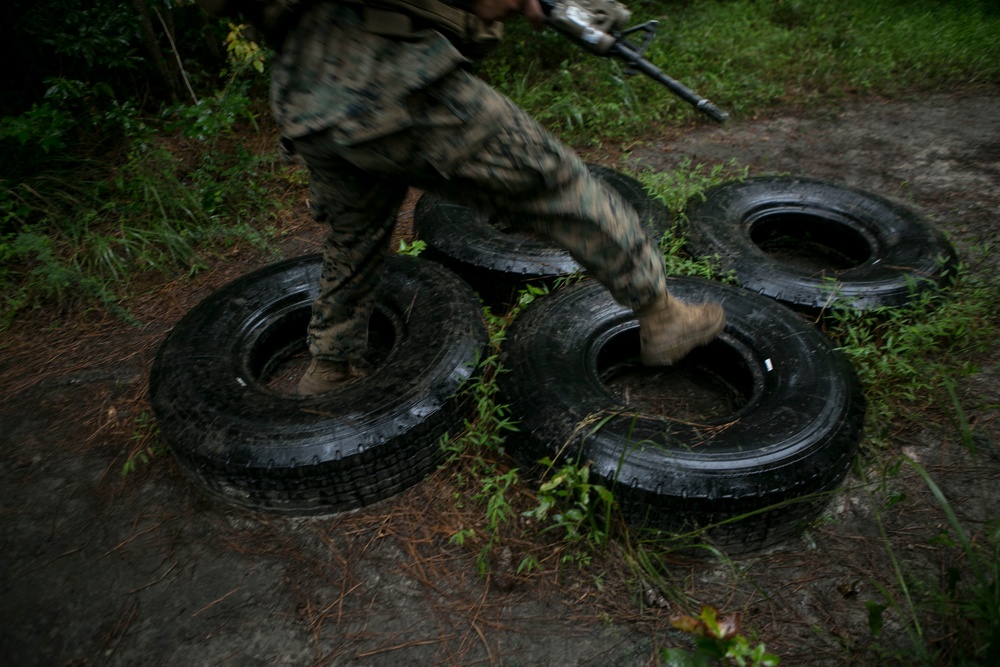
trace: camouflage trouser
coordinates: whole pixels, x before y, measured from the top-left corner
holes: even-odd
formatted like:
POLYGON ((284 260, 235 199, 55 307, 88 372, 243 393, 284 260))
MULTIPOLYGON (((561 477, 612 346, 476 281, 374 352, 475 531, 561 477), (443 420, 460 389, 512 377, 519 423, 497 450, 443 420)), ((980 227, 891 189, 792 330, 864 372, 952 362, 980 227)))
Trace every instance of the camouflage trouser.
POLYGON ((506 98, 464 71, 458 70, 410 99, 410 113, 415 124, 408 130, 361 144, 349 145, 332 129, 296 139, 293 145, 310 170, 310 207, 316 220, 329 224, 331 231, 325 243, 321 290, 314 304, 308 343, 313 356, 334 360, 358 360, 364 352, 368 324, 398 211, 409 186, 436 192, 454 202, 499 214, 514 224, 548 236, 609 289, 618 302, 636 310, 666 292, 664 259, 643 229, 633 208, 614 190, 592 177, 583 161, 506 98))

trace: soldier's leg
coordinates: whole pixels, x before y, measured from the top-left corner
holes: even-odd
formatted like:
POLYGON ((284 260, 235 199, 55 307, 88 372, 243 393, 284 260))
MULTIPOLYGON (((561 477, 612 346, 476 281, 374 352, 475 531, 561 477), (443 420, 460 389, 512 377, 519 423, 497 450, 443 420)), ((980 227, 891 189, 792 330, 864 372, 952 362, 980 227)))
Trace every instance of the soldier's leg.
POLYGON ((672 299, 666 290, 665 269, 659 250, 642 228, 633 209, 618 194, 592 177, 585 164, 534 120, 480 80, 460 70, 413 96, 409 110, 412 128, 391 137, 339 149, 342 156, 365 170, 392 178, 404 178, 417 187, 438 192, 450 200, 500 214, 549 236, 610 290, 614 298, 639 314, 643 361, 648 364, 671 364, 692 348, 714 339, 724 324, 724 313, 718 305, 689 306, 672 299))
POLYGON ((611 291, 616 300, 638 312, 642 361, 649 365, 673 364, 693 348, 713 340, 724 326, 724 312, 718 304, 687 305, 672 298, 666 289, 665 266, 659 249, 642 228, 634 209, 615 191, 592 176, 584 163, 533 119, 483 83, 464 73, 457 73, 431 91, 441 106, 467 119, 460 132, 450 126, 427 133, 424 155, 444 178, 428 184, 449 199, 508 217, 513 224, 521 224, 545 235, 569 251, 574 258, 611 291))
POLYGON ((427 89, 413 95, 409 110, 412 128, 391 137, 352 146, 339 146, 340 155, 369 172, 406 180, 419 189, 435 191, 453 201, 507 217, 515 225, 525 225, 553 239, 607 287, 620 302, 637 310, 666 292, 663 259, 641 226, 633 209, 614 191, 592 177, 580 158, 499 93, 465 71, 457 71, 427 89))
POLYGON ((314 303, 308 330, 308 344, 313 360, 299 384, 299 394, 313 394, 332 389, 354 377, 365 352, 369 321, 374 308, 375 294, 381 280, 398 211, 407 189, 403 183, 374 176, 352 165, 337 155, 323 132, 294 141, 295 149, 310 170, 310 210, 315 220, 327 224, 330 232, 324 244, 320 292, 314 303))

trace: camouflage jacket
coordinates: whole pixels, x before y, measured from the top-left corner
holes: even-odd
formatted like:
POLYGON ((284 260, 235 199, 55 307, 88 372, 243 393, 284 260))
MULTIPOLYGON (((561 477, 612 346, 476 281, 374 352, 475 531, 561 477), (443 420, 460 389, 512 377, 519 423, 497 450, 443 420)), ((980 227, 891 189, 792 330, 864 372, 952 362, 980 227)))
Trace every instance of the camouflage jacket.
POLYGON ((323 1, 310 4, 285 38, 280 52, 276 55, 272 70, 272 111, 284 135, 293 139, 320 130, 330 130, 337 141, 350 145, 388 135, 411 125, 407 104, 410 96, 469 61, 440 33, 430 29, 416 31, 404 38, 381 36, 366 30, 359 5, 323 1))

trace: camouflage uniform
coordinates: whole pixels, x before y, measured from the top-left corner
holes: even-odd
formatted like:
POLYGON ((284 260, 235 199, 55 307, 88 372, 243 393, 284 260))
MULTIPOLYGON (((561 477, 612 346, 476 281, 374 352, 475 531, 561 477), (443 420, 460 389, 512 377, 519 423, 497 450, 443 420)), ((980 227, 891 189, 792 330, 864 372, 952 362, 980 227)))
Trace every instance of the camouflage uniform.
POLYGON ((609 289, 618 301, 636 310, 666 293, 664 260, 641 227, 634 211, 615 191, 591 177, 584 163, 520 109, 463 68, 467 61, 441 34, 425 29, 405 39, 384 37, 366 32, 355 5, 322 2, 310 7, 284 41, 273 70, 272 105, 276 120, 310 170, 310 207, 316 220, 329 224, 331 231, 325 243, 320 295, 315 301, 309 331, 309 349, 317 359, 356 361, 363 355, 367 328, 397 214, 409 186, 436 192, 457 203, 501 213, 512 222, 549 236, 609 289))

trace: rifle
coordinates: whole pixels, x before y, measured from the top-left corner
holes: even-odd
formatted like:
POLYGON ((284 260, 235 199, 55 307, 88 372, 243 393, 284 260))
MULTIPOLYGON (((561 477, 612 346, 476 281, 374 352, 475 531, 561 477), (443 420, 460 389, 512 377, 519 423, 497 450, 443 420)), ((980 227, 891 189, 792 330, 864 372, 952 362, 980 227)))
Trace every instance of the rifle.
POLYGON ((721 123, 728 119, 728 113, 724 111, 686 86, 667 75, 643 56, 654 37, 658 25, 658 21, 650 21, 628 28, 624 27, 631 17, 631 12, 623 5, 615 0, 540 0, 547 24, 579 45, 599 56, 618 58, 626 64, 625 74, 629 75, 639 72, 664 85, 673 93, 690 104, 698 111, 721 123), (637 45, 630 40, 636 36, 640 40, 637 45))

